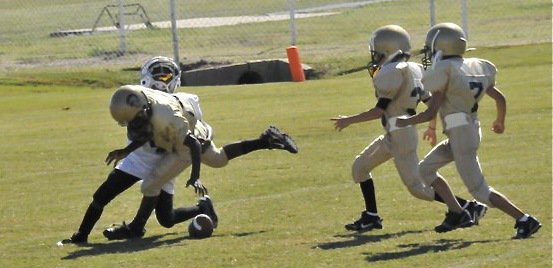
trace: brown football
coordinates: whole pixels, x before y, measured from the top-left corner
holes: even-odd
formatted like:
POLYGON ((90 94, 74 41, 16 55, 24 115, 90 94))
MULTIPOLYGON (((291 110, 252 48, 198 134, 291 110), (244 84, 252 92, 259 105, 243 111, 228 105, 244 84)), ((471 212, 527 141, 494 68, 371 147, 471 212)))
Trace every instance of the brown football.
POLYGON ((188 231, 191 238, 206 238, 211 236, 213 232, 213 223, 210 217, 205 214, 200 214, 193 218, 191 222, 188 227, 188 231))

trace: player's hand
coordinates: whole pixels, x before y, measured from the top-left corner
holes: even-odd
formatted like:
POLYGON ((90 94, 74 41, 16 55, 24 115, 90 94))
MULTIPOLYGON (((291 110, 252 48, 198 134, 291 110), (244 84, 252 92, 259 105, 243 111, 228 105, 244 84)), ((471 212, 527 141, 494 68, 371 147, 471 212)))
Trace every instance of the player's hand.
POLYGON ((186 187, 188 187, 191 185, 193 186, 196 194, 201 197, 202 197, 209 193, 208 192, 207 188, 204 186, 200 180, 201 179, 192 179, 192 178, 187 181, 186 187))
POLYGON ((503 122, 497 120, 493 122, 492 127, 492 131, 493 131, 498 134, 502 134, 504 131, 505 127, 503 122))
POLYGON ((334 117, 329 120, 334 121, 335 130, 340 131, 350 125, 347 120, 347 116, 339 115, 338 117, 334 117))
POLYGON ((115 167, 120 160, 126 157, 129 153, 124 149, 116 149, 118 150, 114 150, 109 153, 105 160, 106 165, 110 165, 112 161, 114 166, 115 167))
POLYGON ((429 127, 423 134, 423 140, 428 140, 431 146, 435 146, 437 142, 436 133, 436 132, 435 128, 431 128, 429 127))

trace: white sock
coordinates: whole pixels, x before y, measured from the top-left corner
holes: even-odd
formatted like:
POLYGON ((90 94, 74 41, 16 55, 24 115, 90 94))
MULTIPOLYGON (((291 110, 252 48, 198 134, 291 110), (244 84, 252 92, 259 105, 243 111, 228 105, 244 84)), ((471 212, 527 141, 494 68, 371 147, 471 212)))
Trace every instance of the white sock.
POLYGON ((520 222, 524 222, 527 221, 529 216, 528 214, 525 214, 517 220, 520 222))
POLYGON ((366 214, 370 216, 374 216, 378 217, 378 214, 377 213, 373 213, 368 211, 365 211, 366 214))

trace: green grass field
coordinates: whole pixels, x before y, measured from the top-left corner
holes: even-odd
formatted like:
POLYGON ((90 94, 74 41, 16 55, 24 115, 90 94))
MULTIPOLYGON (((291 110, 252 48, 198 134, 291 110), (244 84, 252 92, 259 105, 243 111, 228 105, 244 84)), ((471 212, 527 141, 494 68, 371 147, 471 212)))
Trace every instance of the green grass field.
MULTIPOLYGON (((350 168, 354 156, 383 131, 378 122, 354 125, 339 133, 335 132, 329 118, 336 115, 357 113, 373 106, 375 101, 370 79, 362 72, 340 77, 296 83, 282 83, 240 86, 180 88, 200 95, 206 119, 214 126, 217 145, 257 136, 268 124, 275 124, 293 136, 300 147, 300 154, 292 155, 282 151, 260 151, 235 160, 222 170, 203 166, 202 179, 209 188, 220 218, 219 227, 210 239, 192 240, 187 237, 187 223, 163 229, 152 215, 144 240, 109 242, 100 234, 104 227, 133 217, 141 197, 139 187, 134 187, 117 198, 107 207, 89 239, 90 245, 57 247, 56 242, 71 235, 77 228, 94 191, 104 180, 111 169, 102 163, 108 151, 125 144, 125 132, 111 119, 107 106, 114 87, 121 83, 135 83, 136 73, 98 70, 85 73, 27 73, 23 75, 0 75, 0 137, 0 267, 357 267, 372 265, 379 267, 551 267, 552 158, 551 113, 551 43, 537 45, 480 49, 472 55, 490 59, 499 67, 498 86, 505 92, 508 102, 506 133, 497 136, 490 129, 496 111, 489 97, 481 105, 483 140, 479 155, 488 184, 510 197, 520 208, 538 217, 544 225, 538 234, 528 240, 512 240, 514 220, 497 210, 490 210, 479 226, 443 234, 435 234, 432 227, 443 220, 444 205, 417 200, 408 194, 391 163, 387 163, 374 171, 380 215, 384 218, 384 229, 359 235, 345 231, 342 225, 357 217, 363 208, 360 191, 350 178, 350 168)), ((196 203, 193 190, 184 188, 188 170, 179 178, 175 204, 179 207, 196 203)), ((467 198, 471 198, 450 164, 443 171, 456 193, 467 198)), ((431 148, 422 141, 419 149, 421 157, 431 148)))
MULTIPOLYGON (((63 30, 91 28, 105 5, 115 3, 107 0, 75 0, 71 1, 55 0, 48 1, 40 0, 12 1, 0 0, 0 25, 6 25, 0 28, 0 68, 7 64, 7 72, 19 67, 13 63, 43 66, 66 61, 73 62, 71 66, 53 64, 55 68, 79 68, 88 64, 83 62, 112 57, 120 48, 119 33, 115 32, 103 34, 86 35, 63 38, 50 38, 49 33, 63 30)), ((311 65, 319 74, 331 76, 365 65, 368 61, 367 52, 367 41, 371 32, 378 27, 388 24, 402 25, 410 33, 414 50, 422 48, 429 23, 428 1, 393 0, 370 4, 360 8, 331 10, 341 12, 336 15, 297 20, 297 44, 300 49, 302 62, 311 65)), ((203 59, 218 62, 241 62, 258 59, 286 58, 285 48, 290 45, 289 20, 220 27, 185 29, 179 29, 181 62, 203 59)), ((470 46, 487 47, 551 42, 551 2, 542 0, 509 1, 499 0, 471 1, 468 8, 470 46)), ((213 0, 186 0, 177 3, 179 18, 257 15, 287 10, 287 1, 251 0, 229 5, 227 1, 213 0)), ((122 59, 140 65, 149 57, 157 55, 173 55, 171 31, 167 29, 131 31, 126 34, 126 45, 129 53, 122 59)), ((441 0, 436 2, 436 22, 454 22, 461 24, 459 0, 441 0)), ((153 22, 169 20, 167 4, 154 0, 140 0, 153 22)), ((351 2, 347 0, 301 0, 296 2, 298 8, 314 7, 331 3, 351 2)), ((126 23, 140 23, 138 16, 126 16, 126 23)), ((98 26, 113 26, 105 15, 98 26)), ((117 60, 104 60, 103 65, 115 65, 117 60)))

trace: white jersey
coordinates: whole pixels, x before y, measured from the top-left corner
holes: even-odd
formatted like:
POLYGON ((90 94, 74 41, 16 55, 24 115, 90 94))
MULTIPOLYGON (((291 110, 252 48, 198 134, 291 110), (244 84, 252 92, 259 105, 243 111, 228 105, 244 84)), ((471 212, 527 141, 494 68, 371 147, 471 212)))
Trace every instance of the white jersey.
POLYGON ((187 103, 193 108, 194 112, 194 116, 197 120, 194 130, 194 135, 199 139, 206 141, 211 141, 213 137, 213 130, 209 124, 203 120, 203 114, 200 106, 199 97, 196 95, 188 93, 182 93, 173 94, 182 102, 187 103))
POLYGON ((386 98, 392 100, 384 112, 387 118, 395 117, 408 114, 412 111, 415 111, 420 100, 425 99, 429 97, 429 93, 423 89, 422 81, 423 73, 423 69, 422 65, 412 62, 392 62, 384 65, 374 78, 373 82, 376 92, 377 98, 386 98))
POLYGON ((406 115, 412 115, 416 113, 416 109, 419 102, 430 97, 430 94, 424 90, 421 80, 423 76, 423 67, 419 64, 411 62, 393 62, 384 65, 373 79, 373 84, 375 89, 376 97, 381 98, 390 99, 389 103, 384 111, 385 127, 388 132, 398 128, 395 125, 395 118, 406 115))
POLYGON ((199 121, 203 120, 203 116, 202 111, 200 107, 200 101, 198 96, 194 94, 179 92, 179 93, 172 94, 177 97, 180 101, 184 103, 185 102, 189 103, 192 107, 194 111, 194 115, 198 121, 199 121))
POLYGON ((478 102, 482 99, 488 89, 495 84, 495 78, 497 71, 496 67, 492 63, 488 61, 476 58, 453 58, 438 62, 433 68, 426 73, 423 79, 424 87, 431 92, 441 91, 445 93, 445 99, 439 111, 442 119, 448 115, 461 112, 471 116, 476 120, 477 116, 478 102))

